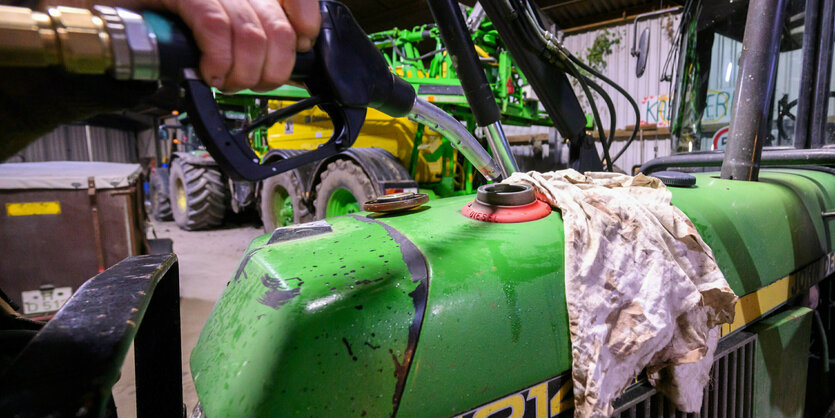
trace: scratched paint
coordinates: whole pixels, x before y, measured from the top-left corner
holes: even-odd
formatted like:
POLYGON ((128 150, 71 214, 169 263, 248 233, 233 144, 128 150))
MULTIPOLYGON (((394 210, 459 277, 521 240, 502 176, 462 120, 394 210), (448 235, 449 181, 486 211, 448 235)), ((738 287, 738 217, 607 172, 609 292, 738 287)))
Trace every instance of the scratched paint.
POLYGON ((273 278, 266 274, 261 279, 262 284, 268 289, 258 300, 259 303, 277 309, 285 304, 293 298, 300 294, 301 286, 304 282, 300 278, 296 277, 288 279, 273 278), (289 282, 297 282, 296 287, 291 288, 289 282))
MULTIPOLYGON (((434 200, 427 210, 409 215, 376 218, 407 237, 426 258, 431 283, 417 345, 408 368, 404 367, 415 311, 415 291, 419 288, 403 256, 402 247, 383 226, 349 217, 332 218, 333 234, 268 246, 263 236, 253 243, 239 272, 214 310, 192 357, 192 373, 208 416, 353 416, 391 416, 398 380, 405 374, 406 383, 397 413, 401 416, 448 416, 470 410, 567 372, 571 361, 564 297, 562 225, 558 212, 538 221, 519 224, 485 224, 465 218, 458 213, 469 197, 434 200), (298 288, 298 295, 281 299, 283 304, 274 309, 257 301, 271 290, 287 292, 298 288), (266 274, 272 279, 299 277, 303 284, 269 282, 262 281, 266 274)), ((744 294, 795 270, 819 254, 835 233, 835 222, 825 223, 819 213, 835 209, 835 179, 825 173, 765 169, 760 183, 738 182, 729 185, 707 173, 698 175, 697 188, 672 190, 675 204, 690 216, 710 246, 735 291, 744 294)))
POLYGON ((391 238, 398 244, 404 261, 408 268, 412 282, 418 285, 409 295, 412 299, 415 313, 412 318, 412 323, 409 328, 409 341, 401 361, 391 352, 395 367, 395 376, 398 382, 392 400, 396 414, 401 399, 412 360, 420 333, 426 306, 429 282, 428 272, 425 258, 417 247, 407 238, 394 228, 383 222, 357 215, 348 215, 362 222, 375 223, 383 227, 391 238))
POLYGON ((404 255, 404 241, 376 222, 367 223, 350 217, 331 218, 333 233, 268 245, 266 235, 255 240, 242 259, 242 264, 209 319, 191 359, 192 373, 206 413, 213 416, 333 416, 369 414, 375 416, 392 414, 405 381, 417 334, 413 329, 417 318, 415 300, 428 275, 425 262, 406 261, 404 255), (357 381, 363 384, 344 384, 357 381))

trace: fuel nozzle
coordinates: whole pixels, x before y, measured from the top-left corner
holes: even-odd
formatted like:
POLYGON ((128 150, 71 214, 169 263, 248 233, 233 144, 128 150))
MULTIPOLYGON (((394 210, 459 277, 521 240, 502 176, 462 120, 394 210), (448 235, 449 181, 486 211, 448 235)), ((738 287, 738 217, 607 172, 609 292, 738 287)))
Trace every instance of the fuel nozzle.
POLYGON ((474 167, 488 180, 493 181, 502 176, 502 172, 498 165, 481 145, 463 125, 443 110, 420 98, 416 98, 409 115, 410 119, 422 124, 440 133, 449 140, 453 147, 472 163, 474 167))

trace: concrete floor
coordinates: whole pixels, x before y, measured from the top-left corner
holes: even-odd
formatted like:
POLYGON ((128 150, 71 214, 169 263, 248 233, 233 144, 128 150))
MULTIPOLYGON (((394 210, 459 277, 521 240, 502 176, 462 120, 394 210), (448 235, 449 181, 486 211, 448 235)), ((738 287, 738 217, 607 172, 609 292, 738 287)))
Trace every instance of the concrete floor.
MULTIPOLYGON (((228 224, 224 229, 190 232, 181 230, 172 222, 153 222, 157 237, 171 238, 174 243, 174 250, 179 259, 181 310, 181 328, 184 401, 188 410, 188 417, 197 402, 197 398, 189 367, 189 356, 198 339, 201 330, 215 302, 220 296, 236 268, 241 257, 251 240, 257 236, 263 234, 263 228, 253 223, 228 224)), ((122 371, 122 377, 113 390, 119 417, 135 418, 135 376, 133 366, 133 351, 131 348, 122 371)))

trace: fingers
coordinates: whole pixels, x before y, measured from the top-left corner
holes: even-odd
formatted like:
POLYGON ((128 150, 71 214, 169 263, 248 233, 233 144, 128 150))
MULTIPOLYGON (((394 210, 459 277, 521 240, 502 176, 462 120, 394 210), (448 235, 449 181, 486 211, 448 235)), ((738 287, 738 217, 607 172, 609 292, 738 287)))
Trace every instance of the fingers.
POLYGON ((259 81, 252 89, 258 91, 265 91, 270 90, 288 81, 295 61, 295 54, 297 39, 295 30, 288 21, 285 12, 275 0, 251 0, 251 4, 259 18, 267 38, 265 58, 259 81))
POLYGON ((273 89, 288 81, 295 61, 295 50, 304 51, 311 49, 318 34, 321 18, 317 0, 139 0, 152 3, 158 1, 179 15, 191 29, 201 53, 200 72, 205 81, 214 87, 230 92, 248 88, 261 91, 273 89))
POLYGON ((317 0, 279 0, 284 11, 297 36, 296 45, 296 49, 301 52, 309 51, 314 44, 315 40, 318 35, 321 23, 321 15, 319 9, 319 5, 317 0))
POLYGON ((231 35, 232 55, 233 61, 223 85, 223 90, 232 92, 255 86, 259 83, 267 51, 267 37, 258 16, 249 2, 237 0, 219 0, 230 19, 232 30, 231 35))
POLYGON ((167 3, 168 8, 178 14, 191 29, 197 45, 201 51, 200 69, 203 79, 212 86, 218 88, 224 88, 227 74, 232 67, 233 56, 232 51, 232 28, 230 18, 218 0, 173 0, 167 3))

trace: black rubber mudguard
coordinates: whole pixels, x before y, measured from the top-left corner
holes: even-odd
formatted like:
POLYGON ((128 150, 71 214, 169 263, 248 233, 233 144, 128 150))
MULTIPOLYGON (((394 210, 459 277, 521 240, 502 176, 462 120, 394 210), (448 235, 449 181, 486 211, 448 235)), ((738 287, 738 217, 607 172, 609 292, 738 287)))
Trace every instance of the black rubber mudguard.
MULTIPOLYGON (((385 194, 386 185, 395 185, 399 188, 417 188, 418 184, 410 176, 407 170, 396 157, 384 149, 373 147, 352 147, 333 157, 319 162, 311 179, 315 179, 320 173, 324 171, 329 163, 337 159, 349 159, 357 163, 369 177, 378 196, 385 194)), ((316 184, 305 184, 306 189, 312 192, 316 184)))

